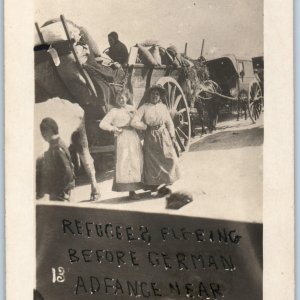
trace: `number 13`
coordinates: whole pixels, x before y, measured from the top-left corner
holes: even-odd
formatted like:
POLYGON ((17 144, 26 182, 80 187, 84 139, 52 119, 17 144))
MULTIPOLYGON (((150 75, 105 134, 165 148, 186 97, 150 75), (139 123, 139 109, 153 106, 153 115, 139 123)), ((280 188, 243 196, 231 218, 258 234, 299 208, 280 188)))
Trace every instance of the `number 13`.
POLYGON ((58 282, 60 283, 65 281, 65 275, 64 277, 65 271, 63 267, 58 267, 57 270, 57 272, 55 268, 52 268, 52 281, 53 283, 58 282))

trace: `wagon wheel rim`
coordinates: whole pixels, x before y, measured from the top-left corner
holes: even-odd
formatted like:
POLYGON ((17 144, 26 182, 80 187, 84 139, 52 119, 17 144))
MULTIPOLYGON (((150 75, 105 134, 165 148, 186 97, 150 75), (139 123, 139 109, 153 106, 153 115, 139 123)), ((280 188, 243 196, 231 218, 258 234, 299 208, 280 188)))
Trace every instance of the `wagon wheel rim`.
POLYGON ((176 140, 179 152, 182 152, 188 151, 190 145, 191 131, 191 125, 189 113, 189 108, 184 94, 181 88, 175 79, 168 77, 163 77, 156 83, 163 86, 165 90, 166 94, 166 98, 164 102, 166 105, 169 111, 174 124, 176 140))
POLYGON ((262 91, 258 83, 257 82, 253 82, 250 86, 249 91, 249 109, 250 113, 255 121, 258 120, 262 111, 262 91))

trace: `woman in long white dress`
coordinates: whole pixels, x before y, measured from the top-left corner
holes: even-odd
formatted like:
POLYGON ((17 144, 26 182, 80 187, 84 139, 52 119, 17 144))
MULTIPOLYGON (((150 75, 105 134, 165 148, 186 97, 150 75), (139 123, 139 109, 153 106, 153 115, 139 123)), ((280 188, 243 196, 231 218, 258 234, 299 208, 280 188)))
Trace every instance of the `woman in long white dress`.
POLYGON ((138 129, 146 131, 143 147, 144 153, 144 159, 143 182, 146 186, 153 190, 156 188, 163 186, 165 188, 157 190, 162 197, 164 194, 171 193, 169 189, 165 187, 175 182, 179 177, 178 161, 173 144, 175 140, 175 132, 174 125, 169 112, 165 104, 163 104, 161 100, 165 95, 165 91, 163 87, 159 85, 153 85, 148 91, 148 96, 146 99, 146 103, 139 108, 131 123, 132 126, 138 129))
POLYGON ((132 199, 137 199, 139 198, 135 191, 142 188, 143 154, 140 140, 136 131, 130 124, 135 111, 134 107, 126 104, 129 96, 124 92, 122 92, 116 95, 116 99, 117 107, 111 109, 100 123, 100 128, 109 131, 114 132, 115 138, 115 175, 112 190, 120 192, 123 191, 129 191, 129 197, 132 199))

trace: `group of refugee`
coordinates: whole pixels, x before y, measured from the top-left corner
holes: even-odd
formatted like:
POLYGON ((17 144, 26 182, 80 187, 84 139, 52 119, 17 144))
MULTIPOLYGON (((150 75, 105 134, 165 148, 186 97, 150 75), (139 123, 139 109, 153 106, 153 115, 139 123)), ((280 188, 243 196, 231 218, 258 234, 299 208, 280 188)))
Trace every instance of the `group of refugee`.
MULTIPOLYGON (((115 138, 115 172, 112 190, 119 192, 129 192, 129 198, 135 200, 140 199, 140 194, 135 192, 139 190, 150 191, 152 196, 161 197, 171 193, 170 186, 179 178, 178 159, 174 148, 175 138, 175 132, 174 125, 167 107, 163 103, 166 96, 164 88, 160 85, 153 85, 146 91, 144 104, 137 109, 127 103, 130 97, 126 90, 120 90, 116 95, 116 105, 105 116, 100 123, 100 128, 113 133, 115 138), (145 132, 142 142, 136 130, 145 132)), ((69 151, 59 135, 59 129, 55 121, 50 118, 44 118, 40 125, 41 134, 49 144, 49 149, 45 152, 43 174, 47 186, 45 190, 50 196, 50 200, 68 201, 70 199, 71 191, 75 186, 75 179, 74 168, 69 151)), ((128 59, 128 52, 126 46, 119 40, 117 32, 112 32, 108 35, 109 47, 107 54, 111 59, 124 67, 128 59)))

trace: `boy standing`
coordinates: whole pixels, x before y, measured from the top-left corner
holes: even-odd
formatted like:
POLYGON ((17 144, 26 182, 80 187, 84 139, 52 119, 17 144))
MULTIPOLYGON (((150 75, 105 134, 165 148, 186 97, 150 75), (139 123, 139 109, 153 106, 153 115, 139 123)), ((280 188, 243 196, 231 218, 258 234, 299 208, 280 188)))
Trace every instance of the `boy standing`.
POLYGON ((49 144, 49 149, 45 152, 44 157, 43 179, 45 192, 50 195, 50 200, 69 201, 70 197, 71 190, 75 187, 74 167, 71 160, 70 154, 68 149, 62 140, 59 136, 59 132, 57 123, 51 118, 46 118, 41 121, 40 127, 41 133, 43 137, 49 144))

